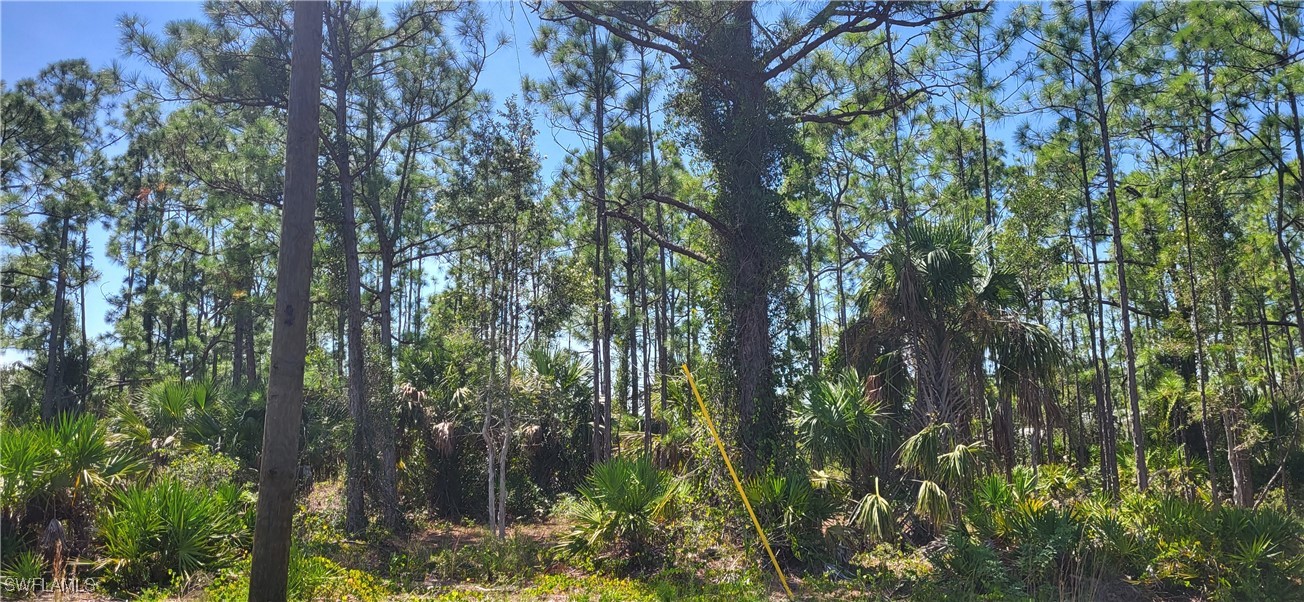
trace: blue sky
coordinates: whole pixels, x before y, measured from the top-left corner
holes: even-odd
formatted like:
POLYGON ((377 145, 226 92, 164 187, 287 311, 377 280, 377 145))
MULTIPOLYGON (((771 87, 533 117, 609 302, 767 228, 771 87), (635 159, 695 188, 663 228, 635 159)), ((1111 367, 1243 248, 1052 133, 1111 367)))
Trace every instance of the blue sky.
MULTIPOLYGON (((168 21, 184 19, 203 19, 202 4, 198 2, 22 2, 5 0, 0 3, 0 78, 10 85, 19 80, 37 75, 42 68, 58 60, 84 58, 94 67, 106 67, 116 63, 126 72, 150 75, 152 71, 142 62, 122 55, 117 19, 124 14, 136 14, 148 23, 150 29, 159 32, 168 21)), ((523 4, 503 1, 481 3, 492 25, 513 42, 500 49, 488 61, 479 85, 499 102, 520 91, 521 73, 548 74, 547 62, 531 53, 529 45, 538 22, 523 4)), ((87 323, 89 334, 94 337, 112 331, 105 318, 109 308, 107 298, 118 291, 125 276, 124 268, 103 255, 108 231, 98 227, 92 234, 91 243, 96 250, 94 264, 102 277, 87 290, 87 323)), ((551 132, 544 117, 536 117, 536 127, 541 133, 537 141, 547 174, 556 169, 565 153, 563 145, 571 136, 563 132, 551 132)), ((0 365, 18 358, 13 351, 0 349, 0 365)), ((381 2, 382 10, 393 3, 381 2)))

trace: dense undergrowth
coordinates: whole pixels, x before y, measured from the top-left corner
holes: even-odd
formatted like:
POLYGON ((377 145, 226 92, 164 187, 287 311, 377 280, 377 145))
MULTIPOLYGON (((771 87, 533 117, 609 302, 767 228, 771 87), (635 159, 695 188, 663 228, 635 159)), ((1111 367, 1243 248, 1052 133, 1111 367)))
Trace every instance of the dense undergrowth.
MULTIPOLYGON (((862 494, 863 482, 829 462, 819 470, 794 466, 746 480, 745 489, 799 595, 810 598, 938 599, 1193 598, 1213 600, 1285 600, 1304 596, 1304 523, 1278 499, 1253 508, 1218 505, 1183 488, 1110 497, 1091 473, 1062 465, 1016 466, 1008 476, 993 474, 981 451, 937 449, 936 442, 915 437, 903 444, 898 476, 878 475, 862 494), (901 477, 916 464, 936 480, 901 477)), ((546 480, 513 499, 515 522, 503 540, 485 531, 474 516, 451 517, 433 508, 408 507, 411 525, 399 534, 374 526, 358 536, 344 533, 338 479, 304 482, 291 565, 290 598, 375 600, 414 597, 454 600, 556 597, 593 600, 766 599, 780 591, 734 490, 703 435, 687 419, 665 414, 676 425, 655 438, 652 455, 642 455, 641 441, 631 437, 621 455, 595 466, 574 493, 560 492, 546 480)), ((141 398, 104 413, 7 428, 0 445, 4 531, 2 570, 9 596, 25 578, 92 578, 103 595, 126 598, 245 600, 253 502, 251 463, 223 433, 259 402, 205 385, 163 385, 141 398)), ((511 479, 529 481, 531 464, 522 461, 511 479)), ((793 421, 813 433, 814 420, 793 421)))

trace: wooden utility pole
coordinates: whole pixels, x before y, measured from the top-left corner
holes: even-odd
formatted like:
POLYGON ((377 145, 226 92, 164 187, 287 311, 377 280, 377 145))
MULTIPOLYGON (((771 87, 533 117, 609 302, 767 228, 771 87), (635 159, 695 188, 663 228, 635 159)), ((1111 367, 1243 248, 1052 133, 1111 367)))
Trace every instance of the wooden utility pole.
POLYGON ((298 440, 301 420, 315 225, 323 12, 324 2, 295 1, 288 114, 285 179, 272 346, 249 590, 249 602, 280 601, 286 600, 291 532, 298 459, 298 440))

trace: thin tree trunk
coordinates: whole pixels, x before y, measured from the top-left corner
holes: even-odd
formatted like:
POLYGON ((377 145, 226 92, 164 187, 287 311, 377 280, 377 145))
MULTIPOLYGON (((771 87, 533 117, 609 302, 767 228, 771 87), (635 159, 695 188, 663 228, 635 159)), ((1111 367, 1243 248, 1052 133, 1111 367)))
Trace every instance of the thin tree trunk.
MULTIPOLYGON (((594 161, 596 217, 595 250, 595 274, 599 288, 600 323, 598 340, 595 344, 595 362, 594 366, 598 412, 598 419, 595 423, 595 435, 598 439, 596 447, 595 459, 600 461, 609 458, 613 450, 611 398, 611 373, 610 350, 612 333, 611 268, 608 243, 608 220, 606 204, 605 140, 606 128, 606 99, 608 92, 605 88, 606 65, 595 62, 593 84, 594 112, 594 161)), ((598 35, 596 28, 590 32, 591 48, 598 48, 598 35)))
MULTIPOLYGON (((985 206, 985 219, 987 227, 995 227, 995 212, 991 180, 987 123, 986 102, 982 97, 982 88, 985 84, 985 67, 983 62, 981 26, 978 26, 976 39, 977 81, 979 88, 979 128, 983 166, 983 183, 985 206)), ((989 253, 988 257, 989 261, 994 261, 994 253, 989 253)))
MULTIPOLYGON (((1245 446, 1244 437, 1247 429, 1244 425, 1246 418, 1240 399, 1240 393, 1232 388, 1228 401, 1222 409, 1224 430, 1227 441, 1227 455, 1233 486, 1232 500, 1237 507, 1250 507, 1253 502, 1253 487, 1249 453, 1245 446)), ((1226 373, 1235 374, 1238 370, 1236 357, 1232 346, 1228 345, 1225 329, 1225 320, 1230 317, 1229 300, 1225 288, 1218 288, 1224 292, 1222 302, 1214 305, 1221 310, 1218 319, 1220 334, 1226 350, 1224 360, 1226 373)))
POLYGON ((627 332, 625 367, 626 378, 629 381, 627 407, 631 415, 637 416, 637 406, 639 395, 638 363, 637 312, 637 289, 635 281, 635 245, 632 227, 627 223, 623 231, 626 253, 626 259, 625 266, 627 318, 628 323, 627 332))
MULTIPOLYGON (((815 275, 814 264, 814 247, 812 231, 814 227, 814 221, 812 217, 808 217, 805 226, 806 233, 805 264, 805 270, 808 300, 809 350, 812 376, 818 377, 820 373, 821 361, 821 347, 819 323, 819 298, 818 283, 815 275)), ((842 266, 838 266, 839 272, 842 266)))
MULTIPOLYGON (((1099 395, 1097 403, 1098 418, 1101 441, 1101 455, 1103 479, 1106 489, 1116 496, 1120 493, 1120 488, 1117 461, 1117 438, 1112 387, 1112 379, 1106 355, 1107 347, 1105 326, 1103 280, 1101 273, 1095 227, 1094 201, 1091 193, 1084 138, 1079 132, 1078 155, 1087 220, 1087 230, 1095 292, 1095 319, 1093 324, 1089 313, 1088 325, 1092 339, 1093 361, 1097 362, 1099 395)), ((1087 291, 1084 284, 1084 298, 1087 291)))
POLYGON ((351 150, 348 138, 348 94, 350 79, 350 67, 344 58, 352 55, 348 22, 348 3, 339 3, 332 8, 336 11, 327 19, 332 47, 335 94, 334 118, 335 126, 333 157, 336 166, 343 217, 341 232, 346 269, 346 293, 348 409, 353 422, 352 440, 347 455, 347 470, 345 482, 346 513, 345 528, 349 533, 359 533, 366 528, 365 497, 366 478, 369 466, 375 462, 374 451, 370 443, 370 422, 366 396, 365 347, 363 336, 363 310, 361 300, 361 283, 354 190, 354 179, 350 160, 351 150))
POLYGON ((1137 380, 1136 357, 1131 326, 1130 306, 1126 272, 1126 264, 1123 245, 1107 109, 1105 101, 1101 59, 1097 37, 1097 30, 1092 0, 1087 0, 1086 7, 1092 57, 1093 84, 1098 123, 1100 131, 1113 243, 1114 258, 1118 272, 1119 300, 1127 375, 1126 383, 1130 410, 1138 490, 1144 493, 1148 490, 1149 478, 1145 453, 1145 437, 1139 405, 1139 394, 1137 380))
POLYGON ((598 101, 595 116, 595 130, 596 134, 595 151, 596 192, 599 229, 599 254, 601 270, 601 307, 602 311, 601 334, 602 360, 601 369, 603 373, 602 382, 602 459, 610 458, 614 448, 614 431, 612 408, 611 346, 613 313, 612 300, 612 265, 609 246, 609 219, 606 213, 605 130, 605 102, 599 77, 598 101))
POLYGON ((486 260, 489 282, 487 286, 488 290, 489 310, 486 321, 487 343, 490 364, 488 384, 485 391, 485 404, 482 435, 486 444, 488 529, 491 534, 498 534, 499 515, 497 511, 497 456, 499 452, 492 431, 492 419, 494 412, 494 397, 502 394, 498 387, 497 374, 498 369, 500 310, 498 303, 498 272, 490 237, 486 236, 485 244, 487 249, 486 260))
MULTIPOLYGON (((655 323, 657 344, 660 400, 661 408, 664 409, 668 396, 668 381, 670 370, 670 362, 667 338, 670 327, 669 311, 670 305, 667 265, 668 253, 664 246, 657 245, 658 261, 658 279, 657 314, 655 323)), ((649 160, 654 190, 660 194, 660 179, 656 155, 655 138, 653 134, 650 103, 644 100, 644 115, 647 131, 649 160)), ((661 203, 655 203, 655 215, 657 232, 662 238, 667 235, 661 203)), ((646 89, 643 95, 647 99, 646 89)))
POLYGON ((90 385, 89 381, 91 362, 87 326, 86 285, 89 281, 87 260, 89 256, 88 251, 88 230, 83 227, 79 258, 80 265, 79 274, 79 331, 82 350, 81 389, 78 396, 78 402, 82 408, 85 408, 90 394, 90 385))
POLYGON ((1186 269, 1191 300, 1191 311, 1190 324, 1195 341, 1198 376, 1198 388, 1200 399, 1201 428, 1206 454, 1207 469, 1211 500, 1214 507, 1219 506, 1220 498, 1217 481, 1215 453, 1211 430, 1211 419, 1208 406, 1207 386, 1208 380, 1208 368, 1204 345, 1204 337, 1199 318, 1199 294, 1196 281, 1194 256, 1192 248, 1190 215, 1187 203, 1187 181, 1184 165, 1181 171, 1182 195, 1182 210, 1184 226, 1184 239, 1187 262, 1186 269))
MULTIPOLYGON (((1284 232, 1286 222, 1284 202, 1284 194, 1279 194, 1277 206, 1277 225, 1275 232, 1278 246, 1283 258, 1287 271, 1293 308, 1297 327, 1297 334, 1300 338, 1301 348, 1304 348, 1304 304, 1301 300, 1293 253, 1286 241, 1284 232)), ((1291 111, 1291 127, 1293 135, 1297 162, 1304 162, 1304 133, 1301 129, 1297 98, 1288 81, 1285 86, 1291 111)), ((1296 179, 1299 189, 1299 200, 1304 203, 1304 178, 1297 174, 1296 179)), ((1278 166, 1279 176, 1282 170, 1284 166, 1278 166)))
POLYGON ((47 365, 44 377, 41 411, 42 419, 48 423, 52 423, 63 408, 64 387, 62 386, 63 376, 66 327, 68 242, 71 225, 71 218, 65 217, 61 228, 60 245, 57 256, 55 286, 50 321, 50 331, 47 338, 47 365))

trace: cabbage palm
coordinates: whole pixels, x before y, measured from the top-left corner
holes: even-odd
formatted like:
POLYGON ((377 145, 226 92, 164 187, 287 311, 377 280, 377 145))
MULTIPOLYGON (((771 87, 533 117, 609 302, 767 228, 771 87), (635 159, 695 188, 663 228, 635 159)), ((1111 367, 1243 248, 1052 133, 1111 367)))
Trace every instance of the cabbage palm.
POLYGON ((969 419, 984 408, 985 362, 991 362, 1003 405, 997 413, 998 451, 1012 461, 1012 446, 999 435, 1012 436, 1012 412, 1009 402, 1017 396, 1021 413, 1038 427, 1051 404, 1049 392, 1042 386, 1061 358, 1059 345, 1047 328, 1025 317, 1026 298, 1014 275, 988 262, 992 248, 990 227, 975 233, 958 224, 916 221, 890 234, 888 242, 873 258, 858 303, 861 315, 844 336, 842 346, 853 365, 864 365, 877 359, 864 354, 895 347, 894 356, 907 358, 915 390, 910 422, 916 431, 933 424, 953 424, 946 446, 968 434, 969 419))

